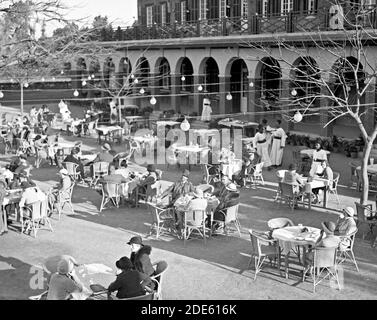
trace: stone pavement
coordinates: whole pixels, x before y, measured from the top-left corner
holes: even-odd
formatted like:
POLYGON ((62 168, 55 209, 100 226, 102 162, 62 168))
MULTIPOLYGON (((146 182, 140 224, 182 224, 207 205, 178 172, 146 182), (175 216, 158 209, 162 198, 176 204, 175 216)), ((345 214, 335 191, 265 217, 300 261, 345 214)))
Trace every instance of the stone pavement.
MULTIPOLYGON (((371 299, 377 299, 377 250, 371 248, 368 241, 357 237, 354 250, 360 269, 359 274, 351 264, 345 265, 343 271, 343 289, 339 291, 332 288, 326 280, 317 289, 317 293, 313 294, 311 280, 300 283, 299 267, 294 266, 289 280, 281 276, 276 268, 271 268, 268 263, 254 282, 254 271, 248 268, 250 253, 250 242, 247 229, 267 230, 267 220, 276 217, 287 217, 298 223, 320 228, 320 223, 325 220, 336 220, 338 212, 334 210, 315 207, 310 211, 302 208, 292 211, 286 206, 273 203, 276 187, 275 171, 264 171, 266 184, 256 189, 242 189, 239 217, 242 228, 242 238, 237 235, 212 237, 205 246, 201 240, 190 240, 185 248, 182 241, 165 235, 158 240, 153 237, 147 237, 151 219, 150 215, 146 207, 134 208, 123 207, 106 209, 99 214, 101 197, 98 193, 88 188, 77 186, 74 191, 73 200, 76 215, 70 215, 68 208, 59 222, 56 216, 51 217, 54 231, 40 230, 36 239, 20 234, 17 224, 6 234, 0 237, 0 299, 26 299, 30 296, 38 294, 42 290, 31 290, 29 283, 32 276, 30 272, 31 266, 39 264, 47 257, 58 254, 70 254, 82 263, 102 263, 115 269, 115 261, 124 255, 129 256, 131 249, 125 244, 132 235, 141 235, 145 243, 153 247, 151 261, 167 260, 169 268, 164 279, 163 290, 164 299, 213 299, 217 300, 224 299, 371 299)), ((349 175, 347 164, 349 159, 339 154, 333 154, 331 162, 335 171, 341 172, 341 185, 338 192, 342 206, 338 206, 334 198, 330 198, 329 207, 337 209, 347 205, 353 206, 359 195, 355 190, 348 187, 349 175)), ((57 169, 46 166, 32 171, 33 179, 45 190, 57 181, 57 169)), ((181 171, 170 166, 168 171, 164 172, 163 179, 174 181, 178 179, 181 171)), ((100 150, 94 139, 81 138, 86 150, 100 150)), ((201 174, 199 168, 192 168, 191 180, 196 184, 200 182, 201 174)), ((283 167, 287 167, 291 160, 291 146, 285 150, 283 167)), ((79 138, 65 137, 66 141, 74 141, 79 138)), ((116 146, 120 151, 123 146, 116 146)))

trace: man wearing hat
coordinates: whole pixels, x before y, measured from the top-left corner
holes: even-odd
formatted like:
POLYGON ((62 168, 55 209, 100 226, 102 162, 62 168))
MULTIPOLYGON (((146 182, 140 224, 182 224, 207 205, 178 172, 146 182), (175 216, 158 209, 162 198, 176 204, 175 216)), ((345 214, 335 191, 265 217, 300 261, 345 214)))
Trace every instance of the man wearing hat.
MULTIPOLYGON (((353 208, 351 207, 346 207, 342 212, 339 217, 336 223, 336 226, 334 234, 337 235, 344 237, 342 236, 348 236, 357 230, 357 226, 355 221, 354 218, 355 213, 353 208)), ((350 241, 352 241, 348 238, 342 238, 341 244, 342 248, 346 248, 350 245, 350 241)))
POLYGON ((141 236, 135 236, 130 239, 130 241, 126 243, 131 246, 131 251, 130 260, 136 270, 147 275, 148 276, 152 276, 155 272, 151 262, 150 257, 152 247, 148 245, 143 245, 141 236))
POLYGON ((107 143, 105 143, 101 148, 102 150, 98 155, 94 161, 95 162, 105 162, 109 163, 113 162, 114 157, 113 156, 110 152, 111 150, 111 146, 107 143))
POLYGON ((57 269, 57 273, 52 274, 49 284, 49 288, 47 296, 47 300, 68 300, 72 298, 71 294, 75 292, 82 292, 84 287, 79 279, 73 274, 74 265, 70 259, 62 258, 58 264, 57 269))
POLYGON ((38 187, 33 183, 28 182, 30 181, 23 181, 21 184, 21 189, 22 187, 23 191, 19 204, 19 207, 22 208, 27 207, 34 203, 34 202, 41 201, 45 201, 47 198, 46 194, 38 187))
MULTIPOLYGON (((136 206, 138 200, 139 194, 146 194, 148 199, 152 194, 152 190, 151 186, 156 183, 157 179, 157 175, 155 166, 152 164, 148 164, 147 167, 147 172, 143 175, 138 183, 134 188, 132 192, 131 198, 135 200, 133 201, 135 202, 133 206, 136 206)), ((130 192, 130 190, 127 191, 130 192)))
POLYGON ((80 177, 82 178, 86 177, 84 175, 84 168, 83 164, 79 158, 79 154, 80 150, 78 147, 74 147, 71 151, 71 154, 67 156, 64 160, 64 162, 69 162, 77 164, 80 173, 80 177))
POLYGON ((68 198, 70 197, 70 193, 69 191, 73 183, 69 175, 68 171, 64 168, 59 171, 58 175, 61 177, 60 182, 57 187, 56 187, 52 189, 48 199, 51 212, 59 207, 58 200, 59 198, 58 196, 60 193, 62 198, 68 198))
POLYGON ((185 171, 184 169, 182 176, 180 180, 176 182, 161 194, 161 199, 167 196, 167 195, 171 195, 171 200, 169 204, 169 207, 173 205, 177 199, 190 193, 194 193, 195 192, 195 188, 191 182, 189 180, 189 176, 190 172, 186 169, 185 171))
POLYGON ((117 291, 116 298, 120 299, 136 297, 144 295, 146 291, 151 292, 152 290, 148 287, 153 281, 145 274, 135 270, 133 265, 131 261, 128 257, 123 257, 116 261, 116 266, 121 272, 117 276, 115 281, 109 285, 108 290, 108 297, 112 292, 117 291))

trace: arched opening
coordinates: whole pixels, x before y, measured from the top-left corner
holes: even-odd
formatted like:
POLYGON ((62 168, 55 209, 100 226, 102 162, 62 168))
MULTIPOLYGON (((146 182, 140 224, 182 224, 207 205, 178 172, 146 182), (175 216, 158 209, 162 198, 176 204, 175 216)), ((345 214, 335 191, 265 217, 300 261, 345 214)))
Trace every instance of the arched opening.
POLYGON ((232 108, 231 112, 234 113, 247 112, 247 101, 249 84, 248 81, 248 69, 244 60, 242 59, 237 59, 231 64, 230 75, 230 90, 232 98, 232 108))
POLYGON ((132 66, 130 61, 127 57, 123 57, 120 61, 118 71, 119 69, 117 80, 119 84, 120 87, 125 91, 127 90, 132 83, 131 75, 132 73, 132 66))
MULTIPOLYGON (((145 57, 142 57, 138 59, 136 66, 136 73, 133 78, 134 83, 137 78, 137 84, 133 87, 143 87, 146 93, 147 92, 150 70, 149 62, 148 61, 145 57)), ((132 79, 132 74, 131 77, 132 79)))
POLYGON ((260 69, 260 99, 265 101, 269 104, 275 104, 279 99, 280 95, 281 79, 281 75, 282 75, 280 66, 277 60, 271 57, 266 57, 261 60, 262 65, 260 69))
POLYGON ((100 75, 100 70, 101 70, 99 61, 95 59, 90 61, 89 68, 89 73, 87 82, 88 84, 89 91, 89 95, 96 98, 101 97, 102 93, 101 88, 102 83, 100 75))
POLYGON ((76 70, 75 85, 72 87, 78 89, 81 91, 80 96, 83 98, 87 97, 88 93, 85 86, 83 86, 83 80, 85 80, 87 76, 87 66, 84 58, 79 58, 77 61, 76 66, 76 70))
POLYGON ((211 57, 210 57, 205 60, 203 70, 203 86, 204 92, 211 93, 218 93, 219 91, 219 70, 217 62, 211 57))
POLYGON ((171 87, 171 76, 170 65, 167 59, 165 58, 161 58, 159 62, 157 64, 157 76, 158 84, 160 91, 165 92, 166 92, 170 91, 171 87))
POLYGON ((294 104, 300 107, 307 108, 305 112, 306 116, 303 118, 303 122, 319 123, 319 110, 310 111, 310 109, 315 108, 320 106, 320 99, 319 99, 321 88, 320 82, 321 78, 320 71, 316 62, 312 57, 306 56, 297 59, 293 64, 290 75, 291 79, 290 88, 290 94, 294 104))
POLYGON ((103 77, 106 88, 113 90, 117 89, 117 84, 115 70, 115 65, 111 57, 107 57, 105 61, 103 67, 103 77))
POLYGON ((193 92, 193 67, 191 61, 186 57, 182 60, 179 71, 180 77, 180 90, 182 91, 189 92, 193 92))

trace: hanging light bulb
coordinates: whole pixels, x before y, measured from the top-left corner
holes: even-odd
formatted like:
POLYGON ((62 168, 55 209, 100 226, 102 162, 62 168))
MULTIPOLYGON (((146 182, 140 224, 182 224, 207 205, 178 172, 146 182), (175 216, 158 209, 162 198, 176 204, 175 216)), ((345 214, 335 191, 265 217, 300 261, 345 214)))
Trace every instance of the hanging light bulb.
POLYGON ((131 76, 131 79, 133 79, 135 78, 134 74, 131 74, 130 78, 131 76))
POLYGON ((79 94, 78 90, 75 90, 73 94, 76 98, 77 96, 78 98, 79 94))
POLYGON ((136 78, 134 81, 135 84, 139 83, 139 80, 136 78))
POLYGON ((249 83, 249 87, 252 87, 250 88, 254 87, 254 83, 252 81, 249 83))
POLYGON ((61 70, 61 74, 63 75, 64 74, 64 70, 61 70))
POLYGON ((303 118, 302 114, 298 111, 297 111, 294 116, 294 121, 297 122, 301 122, 303 118))
POLYGON ((82 82, 82 86, 86 86, 87 83, 84 79, 82 82))
POLYGON ((139 92, 141 93, 139 94, 144 94, 145 92, 144 88, 141 88, 139 92))
POLYGON ((181 81, 185 81, 186 80, 185 76, 182 76, 181 79, 181 81))
POLYGON ((198 86, 198 91, 202 91, 203 90, 203 86, 201 85, 198 86))
POLYGON ((90 74, 87 79, 90 80, 92 79, 90 74))
POLYGON ((0 91, 0 99, 4 97, 4 95, 2 91, 0 91))
POLYGON ((349 86, 347 86, 346 89, 347 92, 350 92, 351 91, 351 87, 349 86))
POLYGON ((293 96, 296 96, 297 94, 296 88, 295 90, 294 88, 291 92, 292 97, 293 96))
POLYGON ((25 82, 24 85, 25 88, 28 88, 29 86, 28 82, 25 82))
POLYGON ((185 117, 184 122, 183 120, 180 126, 181 129, 186 132, 187 131, 190 129, 190 124, 186 118, 185 117))
POLYGON ((226 98, 228 101, 232 100, 233 97, 232 96, 230 92, 229 92, 226 97, 226 98))
POLYGON ((157 102, 156 98, 153 96, 152 97, 150 100, 150 104, 155 105, 157 102))
POLYGON ((41 82, 45 82, 45 78, 43 76, 41 80, 43 81, 41 82))
POLYGON ((93 80, 95 78, 95 74, 92 74, 91 77, 93 80))
POLYGON ((57 79, 54 77, 53 76, 52 81, 55 81, 57 79))
POLYGON ((14 83, 14 79, 11 79, 10 82, 13 83, 14 83))

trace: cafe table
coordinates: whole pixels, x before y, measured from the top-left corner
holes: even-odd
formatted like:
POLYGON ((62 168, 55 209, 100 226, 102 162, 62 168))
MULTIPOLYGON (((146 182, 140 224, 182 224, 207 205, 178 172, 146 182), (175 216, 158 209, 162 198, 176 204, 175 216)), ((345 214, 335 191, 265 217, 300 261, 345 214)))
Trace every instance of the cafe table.
POLYGON ((294 249, 296 249, 300 261, 300 248, 304 249, 303 250, 302 263, 305 263, 306 253, 307 249, 311 246, 314 246, 318 239, 320 235, 320 229, 312 227, 306 226, 290 226, 283 228, 275 229, 272 233, 272 238, 279 241, 279 246, 281 249, 281 253, 285 255, 285 277, 288 278, 289 276, 289 260, 290 252, 294 249))
MULTIPOLYGON (((305 155, 311 158, 313 157, 313 152, 314 154, 315 149, 302 149, 304 150, 300 150, 300 154, 303 155, 305 155)), ((329 158, 330 154, 331 154, 330 151, 326 150, 324 150, 328 158, 329 158)))
POLYGON ((327 208, 327 194, 329 182, 329 180, 320 178, 314 178, 310 181, 309 182, 307 177, 306 179, 304 179, 305 184, 304 188, 304 192, 308 197, 309 198, 308 203, 309 210, 311 209, 312 199, 311 194, 313 189, 314 189, 318 188, 323 190, 324 197, 323 200, 323 208, 327 208))

